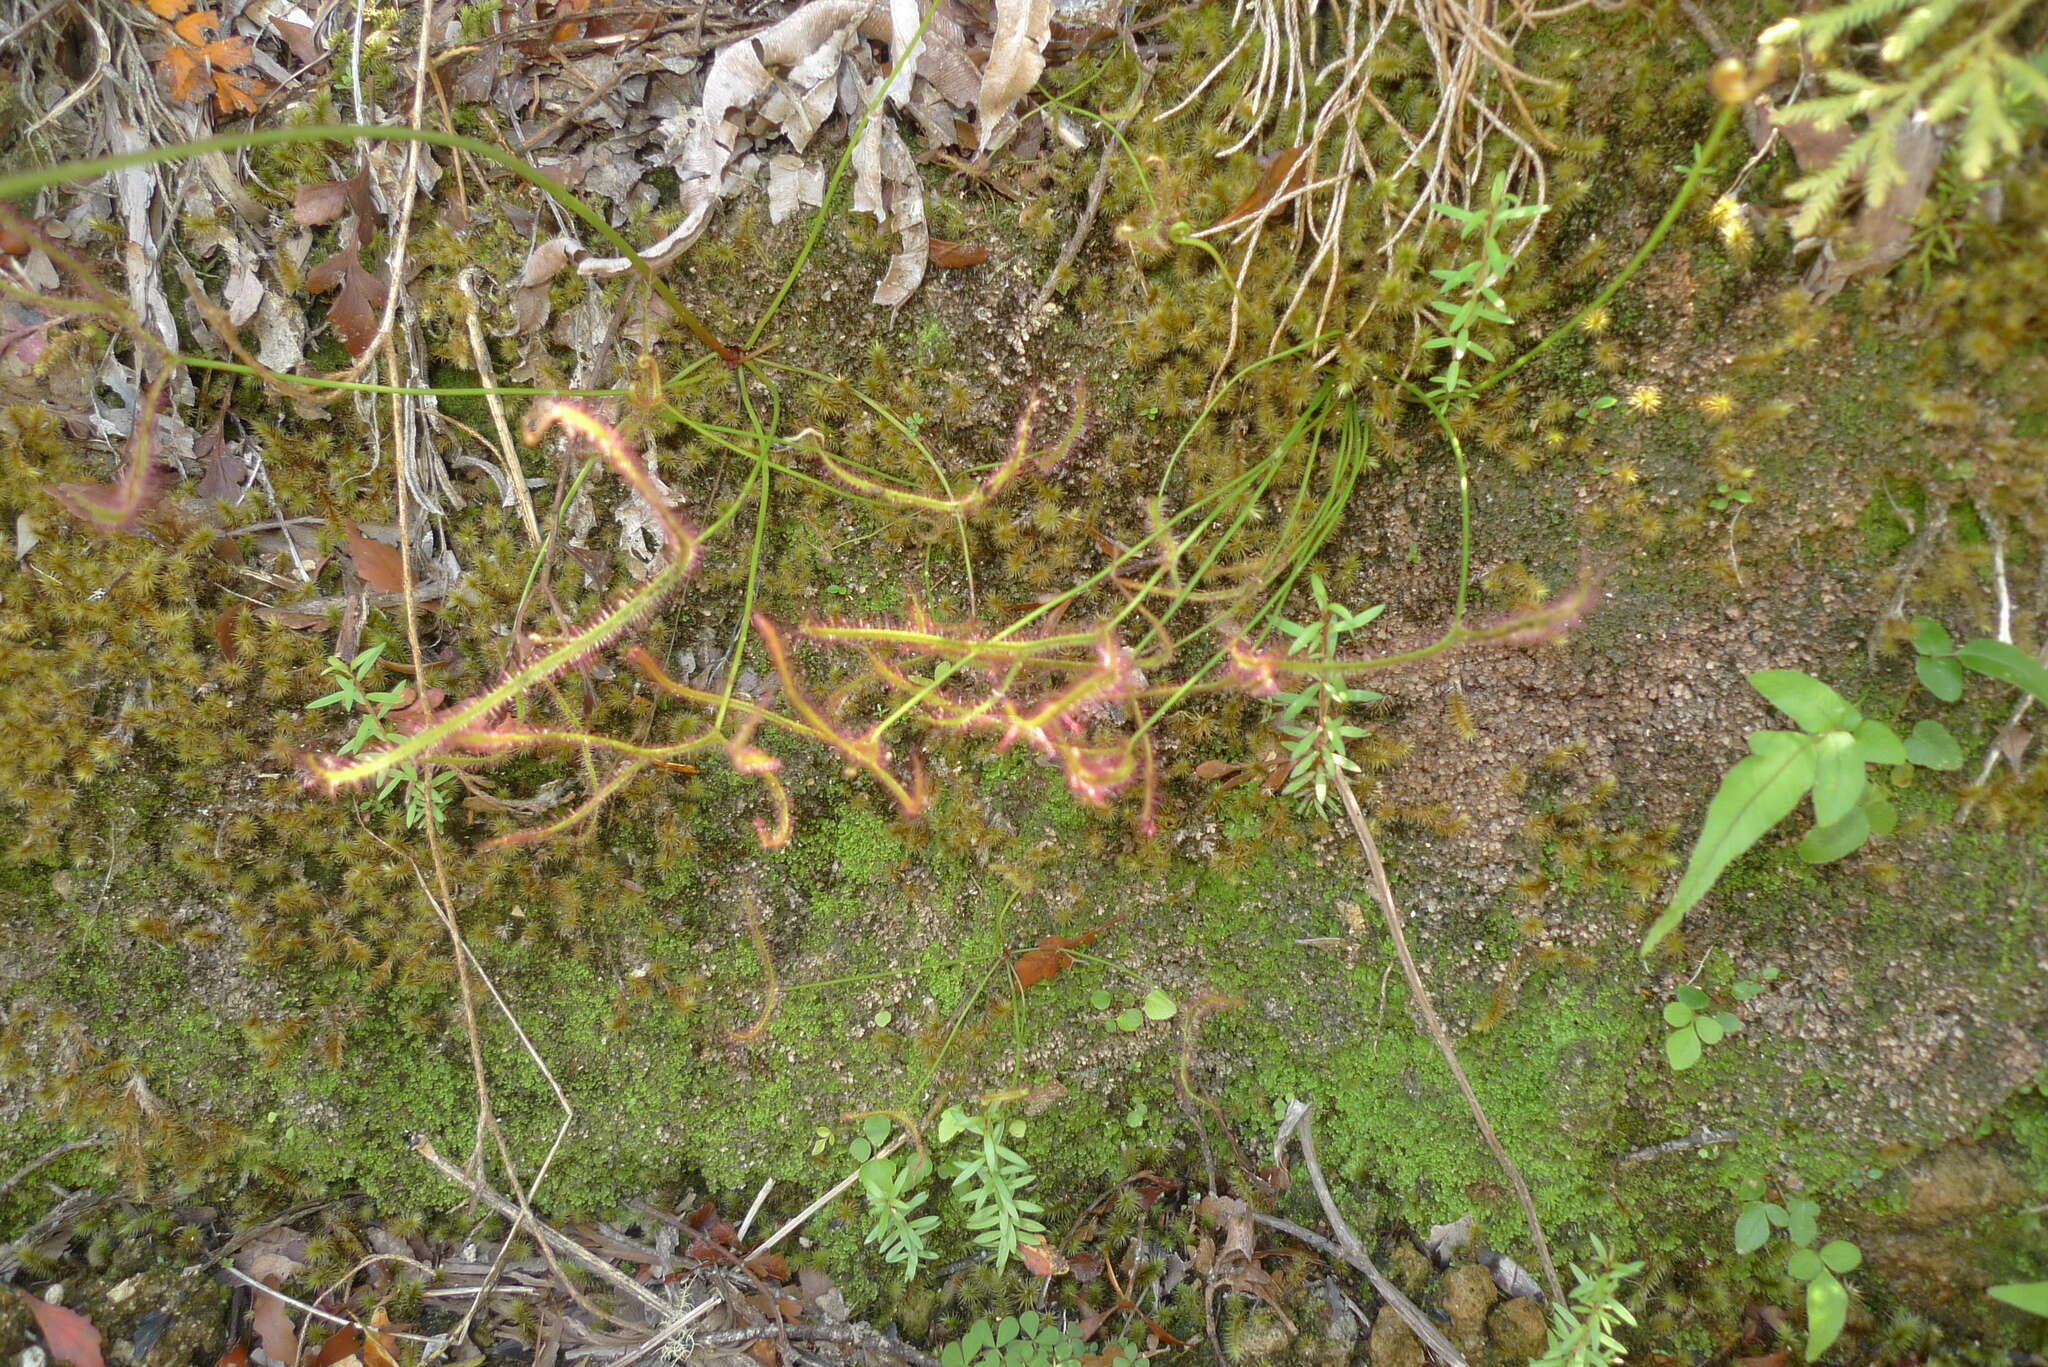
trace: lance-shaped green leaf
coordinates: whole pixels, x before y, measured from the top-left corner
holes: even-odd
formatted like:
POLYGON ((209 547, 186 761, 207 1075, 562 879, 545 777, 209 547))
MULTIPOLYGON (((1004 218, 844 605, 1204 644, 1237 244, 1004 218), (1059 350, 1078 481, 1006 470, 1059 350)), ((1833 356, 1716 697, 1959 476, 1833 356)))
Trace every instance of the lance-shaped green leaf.
POLYGON ((1862 720, 1861 714, 1828 685, 1800 671, 1786 670, 1761 670, 1748 675, 1749 681, 1773 705, 1797 722, 1804 730, 1816 734, 1834 730, 1854 730, 1862 720))
POLYGON ((1808 1340, 1806 1346, 1806 1356, 1809 1361, 1815 1360, 1835 1342, 1845 1325, 1848 1300, 1846 1289, 1832 1272, 1823 1267, 1807 1285, 1807 1318, 1808 1340))
POLYGON ((1820 826, 1829 826, 1841 821, 1854 810, 1863 793, 1866 777, 1864 762, 1859 754, 1856 738, 1847 731, 1832 731, 1820 737, 1815 749, 1816 770, 1813 791, 1815 818, 1820 826))
POLYGON ((1748 737, 1752 755, 1729 769, 1708 808, 1704 825, 1687 868, 1669 904, 1647 933, 1641 952, 1645 957, 1709 891, 1724 869, 1794 809, 1814 783, 1816 769, 1814 737, 1791 732, 1761 731, 1748 737))
POLYGON ((2048 705, 2048 668, 2016 646, 1988 638, 1967 642, 1956 652, 1956 657, 1968 668, 2002 682, 2021 688, 2043 703, 2048 705))

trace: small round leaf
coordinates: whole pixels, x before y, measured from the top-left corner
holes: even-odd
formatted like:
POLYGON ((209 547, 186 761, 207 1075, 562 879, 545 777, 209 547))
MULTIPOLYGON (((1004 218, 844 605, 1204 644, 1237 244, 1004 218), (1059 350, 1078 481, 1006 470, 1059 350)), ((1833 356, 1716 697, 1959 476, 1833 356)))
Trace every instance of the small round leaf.
POLYGON ((1787 1260, 1787 1272, 1794 1278, 1803 1282, 1812 1280, 1826 1269, 1819 1255, 1810 1249, 1801 1248, 1794 1251, 1787 1260))
POLYGON ((1663 1007, 1663 1018, 1667 1024, 1676 1028, 1680 1028, 1690 1025, 1694 1017, 1694 1011, 1682 1003, 1674 1001, 1663 1007))
POLYGON ((1666 1038, 1666 1050, 1669 1063, 1675 1071, 1684 1071, 1695 1065, 1701 1057, 1701 1045, 1699 1037, 1691 1025, 1684 1029, 1671 1032, 1666 1038))
POLYGON ((1718 1019, 1711 1015, 1701 1015, 1695 1021, 1693 1027, 1701 1043, 1705 1045, 1718 1044, 1724 1038, 1725 1032, 1718 1019))
POLYGON ((1860 1249, 1850 1241, 1834 1240, 1823 1246, 1819 1251, 1818 1257, 1832 1272, 1847 1273, 1860 1265, 1862 1260, 1860 1249))
POLYGON ((1163 1021, 1171 1018, 1176 1014, 1177 1006, 1172 997, 1161 989, 1155 987, 1148 992, 1143 1000, 1142 1007, 1144 1015, 1149 1019, 1155 1021, 1163 1021))

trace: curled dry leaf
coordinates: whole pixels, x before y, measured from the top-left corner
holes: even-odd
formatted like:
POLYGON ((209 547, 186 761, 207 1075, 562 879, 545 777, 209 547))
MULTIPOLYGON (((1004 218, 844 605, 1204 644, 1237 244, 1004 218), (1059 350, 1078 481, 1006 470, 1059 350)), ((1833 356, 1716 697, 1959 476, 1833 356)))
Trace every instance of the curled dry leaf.
POLYGON ((979 127, 978 154, 984 154, 1003 140, 997 137, 1000 125, 1018 101, 1036 84, 1045 66, 1043 52, 1051 36, 1051 0, 996 0, 994 33, 989 58, 983 69, 977 108, 979 127))
POLYGON ((1047 1278, 1065 1275, 1073 1270, 1068 1260, 1058 1250, 1043 1241, 1019 1241, 1018 1252, 1027 1269, 1034 1275, 1047 1278))
POLYGON ((358 247, 352 246, 329 257, 307 273, 304 284, 314 294, 335 293, 328 311, 329 319, 352 356, 359 359, 375 341, 380 318, 389 294, 387 283, 361 266, 358 247))
POLYGON ((581 244, 573 237, 561 236, 543 241, 533 249, 515 283, 510 299, 510 307, 514 321, 512 335, 516 337, 532 336, 545 326, 551 314, 550 286, 556 277, 573 261, 585 253, 581 244))

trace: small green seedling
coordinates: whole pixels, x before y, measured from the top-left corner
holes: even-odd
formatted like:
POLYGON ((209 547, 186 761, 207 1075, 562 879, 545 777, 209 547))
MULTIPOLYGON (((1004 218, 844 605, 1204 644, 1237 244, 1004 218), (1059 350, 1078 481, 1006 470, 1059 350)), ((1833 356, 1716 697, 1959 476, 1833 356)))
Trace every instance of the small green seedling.
POLYGON ((949 1106, 941 1116, 937 1133, 938 1144, 944 1145, 965 1134, 974 1142, 970 1157, 948 1164, 948 1173, 954 1189, 969 1206, 967 1227, 974 1232, 975 1242, 994 1252, 997 1271, 1001 1271, 1025 1240, 1042 1241, 1046 1230, 1039 1218, 1043 1207, 1019 1194, 1037 1180, 1028 1162, 1004 1142, 1021 1139, 1026 1129, 1023 1120, 1003 1120, 996 1106, 977 1114, 949 1106))
MULTIPOLYGON (((1171 1019, 1177 1012, 1177 1002, 1162 989, 1153 986, 1138 1002, 1123 1007, 1109 1022, 1114 1029, 1127 1033, 1134 1033, 1143 1027, 1146 1022, 1161 1022, 1171 1019)), ((1116 1003, 1116 997, 1108 989, 1098 988, 1091 992, 1088 1000, 1092 1008, 1098 1011, 1107 1011, 1116 1003)))
POLYGON ((1679 987, 1674 1000, 1666 1004, 1663 1010, 1664 1020, 1673 1028, 1666 1037, 1665 1046, 1668 1061, 1675 1072, 1690 1069, 1700 1060, 1704 1046, 1718 1044, 1725 1036, 1742 1031, 1742 1023, 1732 1012, 1714 1010, 1710 999, 1704 991, 1689 984, 1679 987))
POLYGON ((1717 482, 1715 495, 1708 500, 1710 508, 1716 511, 1725 511, 1733 505, 1749 505, 1753 500, 1753 492, 1746 487, 1724 480, 1717 482))
POLYGON ((1787 1240, 1796 1246, 1785 1263, 1788 1274, 1807 1287, 1807 1360, 1815 1360, 1837 1340, 1846 1322, 1848 1292, 1840 1278, 1862 1264, 1861 1249, 1847 1240, 1834 1239, 1817 1248, 1819 1206, 1808 1199, 1790 1199, 1782 1205, 1755 1198, 1743 1203, 1735 1225, 1736 1252, 1743 1254, 1754 1252, 1768 1242, 1773 1227, 1783 1231, 1787 1240))
MULTIPOLYGON (((1363 686, 1348 686, 1339 678, 1312 675, 1298 690, 1277 695, 1273 700, 1279 708, 1278 723, 1291 764, 1281 792, 1296 799, 1305 810, 1325 810, 1332 786, 1346 781, 1345 774, 1358 772, 1358 765, 1345 753, 1350 742, 1370 735, 1369 730, 1346 719, 1347 706, 1381 700, 1384 695, 1363 686)), ((1312 573, 1309 586, 1317 614, 1302 624, 1281 617, 1275 623, 1288 640, 1288 655, 1329 663, 1336 658, 1344 637, 1365 628, 1384 611, 1384 603, 1354 611, 1332 602, 1320 576, 1312 573)))
MULTIPOLYGON (((986 1319, 976 1321, 962 1338, 943 1347, 938 1358, 943 1367, 1079 1367, 1090 1346, 1072 1331, 1036 1311, 1027 1311, 992 1322, 986 1319)), ((1128 1345, 1117 1344, 1108 1349, 1111 1367, 1127 1367, 1140 1360, 1128 1345)))
POLYGON ((1829 1242, 1817 1250, 1805 1247, 1797 1248, 1786 1261, 1787 1273, 1807 1286, 1807 1333, 1806 1356, 1810 1362, 1826 1351, 1840 1334, 1846 1322, 1848 1292, 1838 1277, 1860 1266, 1863 1257, 1859 1248, 1851 1242, 1837 1239, 1829 1242))
POLYGON ((885 1261, 903 1267, 905 1283, 914 1280, 920 1265, 934 1256, 925 1241, 940 1223, 936 1215, 918 1213, 930 1194, 921 1188, 932 1170, 925 1156, 915 1153, 903 1159, 879 1154, 892 1128, 888 1118, 876 1115, 863 1118, 860 1134, 848 1143, 870 1211, 870 1226, 864 1242, 877 1246, 885 1261))
MULTIPOLYGON (((307 704, 308 711, 337 707, 358 714, 356 731, 336 752, 344 756, 355 755, 370 743, 388 744, 401 739, 386 723, 390 711, 404 701, 407 691, 403 685, 372 693, 363 687, 386 647, 382 642, 359 652, 351 661, 330 655, 322 670, 336 686, 334 691, 307 704)), ((446 768, 427 773, 412 761, 398 763, 384 773, 372 799, 372 806, 385 807, 394 793, 402 789, 404 822, 410 829, 429 819, 437 827, 442 826, 455 774, 446 768)))
MULTIPOLYGON (((2048 705, 2048 667, 2015 646, 1989 637, 1972 640, 1958 647, 1942 623, 1925 616, 1916 616, 1911 622, 1911 642, 1916 655, 1915 672, 1922 685, 1941 702, 1955 702, 1962 696, 1965 668, 2026 691, 2038 701, 2048 705)), ((1940 723, 1921 723, 1939 736, 1946 749, 1955 750, 1954 743, 1940 723)), ((1916 765, 1925 762, 1915 757, 1916 765)))
POLYGON ((1589 419, 1598 413, 1615 406, 1621 401, 1615 395, 1605 395, 1578 407, 1574 415, 1583 420, 1589 419))

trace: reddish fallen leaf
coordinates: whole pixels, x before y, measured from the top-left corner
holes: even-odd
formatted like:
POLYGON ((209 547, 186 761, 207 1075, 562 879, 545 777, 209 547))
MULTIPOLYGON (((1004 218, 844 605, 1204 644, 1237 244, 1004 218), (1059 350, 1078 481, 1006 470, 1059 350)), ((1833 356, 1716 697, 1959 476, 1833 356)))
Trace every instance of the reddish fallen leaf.
POLYGON ((51 491, 67 510, 86 521, 96 532, 113 533, 130 530, 144 512, 161 497, 169 485, 173 472, 158 462, 154 445, 158 416, 169 371, 155 378, 138 406, 126 464, 120 481, 112 484, 62 484, 51 491))
POLYGON ((1069 1262, 1069 1271, 1078 1285, 1087 1285, 1099 1279, 1103 1272, 1103 1258, 1097 1253, 1084 1251, 1073 1255, 1069 1262))
POLYGON ((1194 772, 1197 778, 1207 781, 1213 781, 1228 777, 1241 771, 1246 767, 1243 763, 1218 759, 1205 761, 1197 765, 1194 772))
POLYGON ((341 216, 349 205, 348 182, 336 180, 303 185, 296 190, 291 216, 294 223, 303 226, 318 226, 330 223, 341 216))
POLYGON ((1071 1264, 1058 1250, 1043 1242, 1019 1241, 1018 1252, 1027 1269, 1035 1276, 1050 1277, 1065 1275, 1072 1270, 1071 1264))
POLYGON ((264 1352, 278 1362, 292 1367, 299 1345, 298 1335, 285 1302, 268 1290, 252 1289, 251 1326, 264 1352))
POLYGON ((1259 181, 1251 192, 1215 226, 1226 226, 1254 217, 1276 200, 1305 183, 1307 166, 1304 161, 1305 146, 1296 146, 1275 154, 1267 164, 1259 181))
POLYGON ((213 621, 213 634, 222 659, 232 661, 237 656, 233 634, 235 623, 246 606, 240 599, 232 601, 213 621))
POLYGON ((1043 947, 1024 952, 1013 963, 1013 972, 1020 988, 1027 988, 1052 979, 1074 962, 1072 956, 1054 948, 1043 947))
POLYGON ((961 269, 985 264, 989 258, 989 250, 985 245, 960 243, 934 237, 929 239, 928 254, 932 265, 948 269, 961 269))
POLYGON ((346 543, 352 568, 358 577, 376 593, 400 593, 404 587, 403 561, 398 547, 363 536, 352 521, 346 526, 346 543))
POLYGON ((213 1367, 249 1367, 250 1361, 249 1345, 245 1342, 237 1344, 219 1357, 213 1367))
POLYGON ((303 65, 310 65, 319 60, 324 53, 312 27, 281 18, 273 14, 268 21, 284 42, 294 58, 303 65))
POLYGON ((361 266, 358 247, 351 246, 325 259, 305 274, 304 285, 313 294, 335 293, 328 310, 329 320, 353 357, 360 358, 375 341, 381 314, 389 295, 387 283, 361 266))
POLYGON ((748 1258, 746 1268, 755 1276, 765 1281, 771 1280, 780 1283, 786 1283, 791 1275, 784 1255, 771 1251, 748 1258))
POLYGON ((386 1331, 392 1323, 383 1307, 379 1306, 373 1311, 368 1331, 364 1335, 361 1355, 365 1367, 397 1367, 395 1338, 386 1331))
POLYGON ((22 1297, 40 1332, 51 1357, 55 1362, 69 1364, 73 1367, 104 1367, 100 1332, 88 1317, 66 1307, 50 1304, 23 1291, 22 1297))
POLYGON ((1020 954, 1011 967, 1020 989, 1051 980, 1076 960, 1066 951, 1090 944, 1107 928, 1126 918, 1130 913, 1126 912, 1106 920, 1080 935, 1069 937, 1042 936, 1035 948, 1020 954))
POLYGON ((352 1326, 345 1326, 329 1336, 311 1360, 311 1367, 331 1367, 358 1353, 363 1343, 362 1335, 352 1326))

